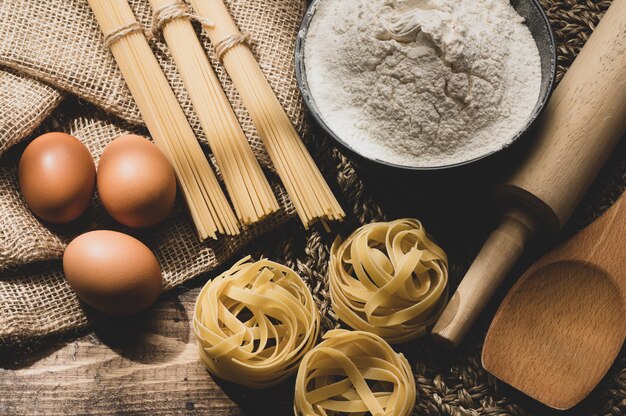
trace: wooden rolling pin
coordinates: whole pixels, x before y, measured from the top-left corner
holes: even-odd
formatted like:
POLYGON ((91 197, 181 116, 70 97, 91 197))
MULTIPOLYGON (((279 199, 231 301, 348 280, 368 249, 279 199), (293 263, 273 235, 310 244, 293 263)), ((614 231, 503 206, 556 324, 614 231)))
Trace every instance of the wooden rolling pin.
POLYGON ((517 262, 527 244, 538 231, 558 232, 566 222, 598 172, 626 130, 626 0, 614 1, 554 93, 538 123, 538 134, 532 148, 511 178, 496 189, 496 199, 507 209, 498 228, 491 233, 433 330, 433 336, 444 345, 456 348, 505 277, 517 262))

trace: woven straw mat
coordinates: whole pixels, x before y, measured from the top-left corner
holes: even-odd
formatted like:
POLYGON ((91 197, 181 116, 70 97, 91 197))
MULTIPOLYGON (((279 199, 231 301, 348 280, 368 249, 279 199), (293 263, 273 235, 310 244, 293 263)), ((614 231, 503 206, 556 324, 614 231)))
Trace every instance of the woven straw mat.
MULTIPOLYGON (((337 232, 346 233, 363 223, 388 218, 386 212, 367 189, 357 167, 314 129, 307 133, 303 104, 297 90, 293 65, 293 46, 305 3, 298 0, 226 0, 241 30, 252 35, 254 53, 293 123, 304 136, 313 154, 347 212, 348 219, 328 234, 316 226, 307 232, 301 227, 246 111, 221 65, 217 62, 207 37, 195 26, 258 159, 264 167, 282 207, 280 213, 240 235, 199 244, 180 200, 169 220, 155 229, 138 232, 122 228, 107 216, 96 198, 85 216, 69 227, 45 227, 30 213, 18 191, 16 172, 19 157, 26 143, 42 131, 63 130, 79 138, 87 146, 97 161, 105 144, 126 131, 147 135, 140 116, 110 52, 103 46, 103 38, 85 0, 1 0, 0 5, 0 241, 0 345, 17 345, 52 334, 83 328, 102 317, 84 308, 64 280, 59 260, 67 243, 77 234, 96 228, 118 229, 137 236, 155 252, 163 270, 166 290, 223 265, 240 250, 268 256, 295 268, 310 285, 322 310, 325 328, 333 327, 337 322, 328 302, 325 279, 329 245, 337 232)), ((481 369, 479 357, 483 331, 479 328, 458 353, 442 353, 425 338, 405 348, 414 365, 419 397, 416 415, 536 415, 536 406, 512 393, 481 369)), ((558 71, 560 80, 611 1, 541 0, 558 38, 558 71)), ((571 222, 571 229, 582 226, 600 214, 624 190, 626 166, 626 146, 621 145, 571 222)), ((626 362, 623 352, 601 385, 573 414, 594 415, 624 415, 626 407, 626 362)), ((151 44, 197 136, 211 157, 198 121, 166 46, 158 39, 151 44)), ((483 237, 478 235, 460 255, 451 255, 451 285, 456 287, 483 237)), ((149 28, 152 13, 146 0, 129 1, 139 21, 149 28)))

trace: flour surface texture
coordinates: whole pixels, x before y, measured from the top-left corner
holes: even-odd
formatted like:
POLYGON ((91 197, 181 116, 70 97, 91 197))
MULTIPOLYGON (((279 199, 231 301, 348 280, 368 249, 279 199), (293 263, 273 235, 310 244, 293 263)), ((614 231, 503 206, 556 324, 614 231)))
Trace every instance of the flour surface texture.
POLYGON ((541 81, 540 59, 537 47, 523 19, 506 0, 323 0, 318 3, 306 40, 304 54, 307 79, 312 97, 325 123, 347 144, 368 157, 406 166, 432 167, 464 162, 497 150, 510 143, 516 133, 526 125, 538 99, 541 81))

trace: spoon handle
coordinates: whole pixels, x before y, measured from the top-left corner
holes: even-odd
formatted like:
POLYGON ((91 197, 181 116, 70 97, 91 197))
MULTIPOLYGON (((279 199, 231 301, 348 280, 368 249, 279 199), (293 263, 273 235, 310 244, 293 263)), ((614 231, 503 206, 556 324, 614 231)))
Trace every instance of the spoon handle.
POLYGON ((620 286, 622 293, 626 294, 626 193, 624 193, 609 209, 591 224, 545 256, 532 266, 533 270, 545 265, 565 260, 572 260, 592 265, 604 271, 620 286))

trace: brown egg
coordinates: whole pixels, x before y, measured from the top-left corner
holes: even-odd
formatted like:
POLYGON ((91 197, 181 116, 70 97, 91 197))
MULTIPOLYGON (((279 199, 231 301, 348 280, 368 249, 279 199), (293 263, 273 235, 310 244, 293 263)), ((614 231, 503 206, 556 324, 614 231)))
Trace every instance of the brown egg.
POLYGON ((27 204, 33 213, 44 220, 54 223, 67 223, 77 218, 86 210, 93 196, 96 174, 94 161, 88 149, 77 139, 67 134, 60 132, 43 134, 31 142, 24 151, 19 163, 18 174, 20 190, 27 204))
POLYGON ((163 154, 153 143, 142 137, 134 135, 125 135, 115 139, 106 147, 100 159, 97 175, 97 184, 99 196, 106 210, 114 219, 123 224, 132 227, 150 227, 160 222, 166 218, 174 205, 176 192, 176 179, 172 168, 169 162, 163 154))
POLYGON ((130 314, 143 310, 152 304, 160 294, 162 283, 162 277, 157 259, 147 246, 138 240, 125 234, 113 231, 99 230, 83 234, 73 240, 66 249, 63 258, 63 267, 68 283, 85 303, 103 312, 116 315, 130 314))

